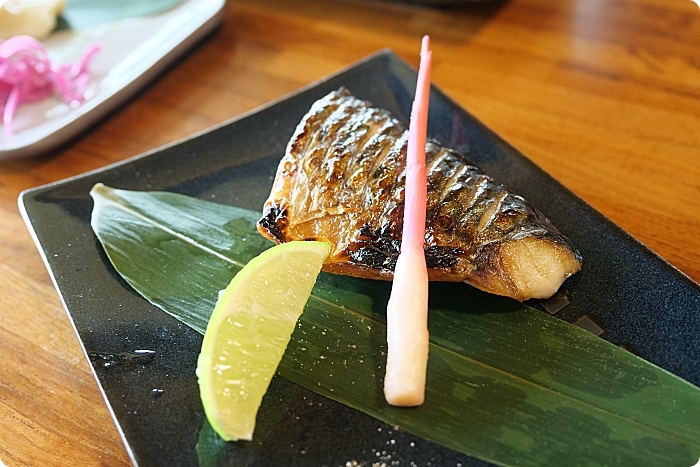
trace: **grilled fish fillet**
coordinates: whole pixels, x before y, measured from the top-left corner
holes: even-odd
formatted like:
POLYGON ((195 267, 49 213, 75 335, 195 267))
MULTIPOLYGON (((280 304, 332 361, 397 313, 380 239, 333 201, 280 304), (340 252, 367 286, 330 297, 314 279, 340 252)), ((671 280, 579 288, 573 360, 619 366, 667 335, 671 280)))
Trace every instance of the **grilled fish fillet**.
MULTIPOLYGON (((391 279, 401 245, 404 198, 405 166, 408 136, 407 128, 389 113, 353 96, 344 88, 317 101, 299 124, 278 167, 275 180, 258 225, 261 234, 277 243, 299 240, 321 240, 333 245, 323 270, 333 273, 376 279, 391 279)), ((464 281, 482 290, 520 300, 551 297, 566 279, 581 268, 580 254, 542 213, 485 174, 459 153, 429 139, 426 148, 428 195, 424 251, 431 281, 464 281)))

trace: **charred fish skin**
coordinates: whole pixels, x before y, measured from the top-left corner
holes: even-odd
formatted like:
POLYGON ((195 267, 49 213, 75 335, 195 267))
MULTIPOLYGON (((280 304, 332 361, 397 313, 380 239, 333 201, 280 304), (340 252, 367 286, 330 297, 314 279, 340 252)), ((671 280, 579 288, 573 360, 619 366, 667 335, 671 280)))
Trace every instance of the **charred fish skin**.
MULTIPOLYGON (((389 113, 351 95, 349 91, 341 88, 316 102, 299 124, 279 165, 273 186, 258 224, 260 233, 278 243, 296 240, 322 240, 332 245, 324 271, 376 279, 391 279, 401 245, 405 178, 404 171, 408 138, 407 127, 389 113)), ((523 300, 550 297, 568 277, 581 269, 581 256, 568 239, 562 235, 542 213, 484 173, 464 156, 433 139, 426 144, 426 169, 428 180, 428 202, 426 216, 425 254, 430 280, 463 281, 488 292, 523 300)))

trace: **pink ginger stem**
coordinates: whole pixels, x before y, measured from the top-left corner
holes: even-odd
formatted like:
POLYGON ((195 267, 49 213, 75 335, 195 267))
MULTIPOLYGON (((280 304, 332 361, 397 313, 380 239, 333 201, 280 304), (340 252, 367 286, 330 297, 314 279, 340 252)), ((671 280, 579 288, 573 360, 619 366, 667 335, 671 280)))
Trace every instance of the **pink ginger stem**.
POLYGON ((387 361, 384 388, 385 398, 389 404, 400 406, 415 406, 424 403, 429 343, 429 335, 427 327, 428 303, 428 278, 424 249, 427 191, 425 156, 430 77, 431 57, 429 38, 425 36, 422 43, 421 62, 409 129, 406 170, 404 220, 401 251, 396 264, 391 294, 387 308, 387 361))
POLYGON ((405 191, 405 203, 402 245, 402 251, 407 248, 423 250, 425 231, 427 195, 427 187, 425 157, 430 86, 430 79, 432 60, 429 37, 425 36, 422 41, 421 60, 417 83, 416 93, 412 108, 407 153, 405 191))

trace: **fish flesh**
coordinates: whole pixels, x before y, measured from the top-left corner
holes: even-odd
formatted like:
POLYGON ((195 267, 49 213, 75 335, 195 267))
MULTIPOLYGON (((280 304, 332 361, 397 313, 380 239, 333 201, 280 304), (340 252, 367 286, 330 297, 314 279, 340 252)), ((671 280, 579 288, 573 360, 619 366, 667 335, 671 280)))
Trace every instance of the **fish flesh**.
MULTIPOLYGON (((331 249, 323 269, 328 272, 366 278, 391 280, 400 250, 403 218, 406 155, 408 139, 407 127, 389 112, 355 97, 344 87, 316 101, 299 124, 287 146, 257 227, 262 235, 277 243, 299 240, 329 241, 331 249)), ((424 249, 430 281, 463 281, 482 290, 522 301, 533 298, 547 298, 554 294, 565 280, 581 268, 581 256, 568 239, 537 209, 480 170, 463 155, 430 138, 426 146, 426 167, 428 190, 424 249)))

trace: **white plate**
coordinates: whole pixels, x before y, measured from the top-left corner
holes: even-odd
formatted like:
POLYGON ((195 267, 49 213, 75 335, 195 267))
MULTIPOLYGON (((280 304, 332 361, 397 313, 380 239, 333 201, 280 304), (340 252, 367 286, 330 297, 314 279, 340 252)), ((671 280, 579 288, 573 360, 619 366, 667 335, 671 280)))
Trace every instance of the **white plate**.
POLYGON ((174 8, 153 16, 130 18, 82 29, 58 31, 43 42, 54 61, 61 63, 74 62, 88 45, 99 42, 102 49, 93 59, 90 65, 92 80, 85 101, 77 105, 68 105, 55 96, 36 103, 22 105, 18 108, 13 124, 13 135, 8 139, 0 130, 0 159, 32 156, 45 152, 73 138, 112 109, 125 101, 157 75, 166 69, 171 62, 196 43, 217 26, 223 16, 224 0, 186 0, 174 8))

